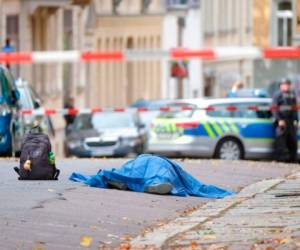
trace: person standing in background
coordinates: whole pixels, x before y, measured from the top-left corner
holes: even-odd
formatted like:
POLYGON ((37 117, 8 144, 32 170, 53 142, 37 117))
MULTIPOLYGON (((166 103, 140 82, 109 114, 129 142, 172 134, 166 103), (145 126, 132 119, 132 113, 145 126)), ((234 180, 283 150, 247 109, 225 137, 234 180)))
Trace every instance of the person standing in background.
MULTIPOLYGON (((68 126, 72 124, 73 124, 74 121, 76 116, 73 114, 68 114, 64 116, 66 124, 66 131, 68 127, 68 126)), ((75 105, 74 98, 72 97, 68 97, 66 103, 65 101, 64 108, 67 109, 73 109, 75 108, 74 103, 75 105)))
POLYGON ((243 82, 238 80, 239 81, 234 82, 232 86, 231 90, 228 94, 228 97, 235 97, 237 96, 237 92, 241 89, 245 87, 244 86, 243 82))
POLYGON ((298 113, 297 109, 292 108, 297 105, 296 93, 291 88, 291 81, 287 79, 282 79, 280 83, 279 90, 275 94, 273 98, 273 105, 275 109, 273 113, 275 121, 275 141, 274 160, 281 161, 285 159, 285 153, 287 149, 289 152, 289 161, 296 163, 298 160, 297 154, 298 144, 297 136, 298 128, 298 113))

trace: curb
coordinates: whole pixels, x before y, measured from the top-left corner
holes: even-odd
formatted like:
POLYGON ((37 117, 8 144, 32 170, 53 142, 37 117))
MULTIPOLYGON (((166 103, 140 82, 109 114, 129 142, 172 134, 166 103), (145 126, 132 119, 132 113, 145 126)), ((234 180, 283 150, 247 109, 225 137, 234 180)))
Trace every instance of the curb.
POLYGON ((208 221, 221 216, 227 211, 243 202, 244 201, 252 198, 258 194, 263 193, 277 185, 283 182, 286 179, 278 178, 277 179, 265 180, 252 184, 246 187, 238 194, 232 197, 228 197, 221 200, 217 200, 212 202, 209 202, 192 213, 187 216, 177 218, 170 222, 143 235, 139 235, 130 242, 131 249, 162 249, 167 243, 169 241, 177 235, 184 232, 188 231, 208 221))

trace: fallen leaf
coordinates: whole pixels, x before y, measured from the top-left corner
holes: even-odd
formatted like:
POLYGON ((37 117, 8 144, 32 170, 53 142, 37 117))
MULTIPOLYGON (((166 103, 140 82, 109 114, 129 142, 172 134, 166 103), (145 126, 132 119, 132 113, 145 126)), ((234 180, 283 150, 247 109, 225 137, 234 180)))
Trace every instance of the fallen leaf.
POLYGON ((201 238, 204 240, 212 240, 216 239, 216 236, 214 235, 205 235, 201 238))
POLYGON ((122 243, 119 248, 119 250, 130 250, 131 249, 131 245, 128 243, 122 243))
POLYGON ((281 239, 279 243, 279 244, 283 245, 281 244, 287 244, 291 242, 292 241, 291 237, 288 237, 281 239))
POLYGON ((269 230, 271 231, 269 232, 276 233, 282 233, 283 229, 282 231, 282 228, 274 228, 269 230))
POLYGON ((228 246, 224 245, 217 244, 213 244, 207 248, 205 249, 208 250, 227 250, 228 248, 228 246))
POLYGON ((49 187, 48 192, 55 192, 55 190, 50 188, 49 187))
POLYGON ((193 249, 191 250, 197 249, 199 245, 196 241, 192 241, 190 245, 190 249, 193 249))
POLYGON ((276 244, 280 244, 281 239, 275 238, 275 240, 274 238, 272 242, 276 244))
POLYGON ((34 250, 45 250, 44 247, 40 246, 37 246, 32 249, 34 250))
POLYGON ((130 235, 125 235, 121 237, 121 240, 124 241, 130 241, 134 238, 130 235))
POLYGON ((92 237, 88 236, 81 236, 80 241, 80 245, 84 247, 89 247, 91 245, 92 241, 92 237))
POLYGON ((272 247, 268 247, 264 250, 274 250, 274 248, 272 247))

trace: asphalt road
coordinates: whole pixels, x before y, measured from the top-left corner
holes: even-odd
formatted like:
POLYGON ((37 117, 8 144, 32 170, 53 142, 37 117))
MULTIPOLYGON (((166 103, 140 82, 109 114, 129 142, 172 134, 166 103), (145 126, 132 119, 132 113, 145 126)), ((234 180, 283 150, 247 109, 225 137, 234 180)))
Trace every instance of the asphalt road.
MULTIPOLYGON (((119 167, 127 159, 102 159, 98 160, 86 159, 79 159, 59 160, 57 165, 61 170, 60 181, 18 181, 16 175, 12 169, 19 162, 9 159, 2 159, 0 163, 0 195, 1 199, 0 210, 0 249, 83 249, 80 245, 80 237, 85 236, 91 237, 92 241, 90 248, 95 250, 100 246, 106 245, 112 248, 124 240, 130 239, 150 226, 154 226, 174 217, 185 211, 209 201, 207 198, 163 196, 108 189, 91 188, 67 180, 71 173, 75 171, 87 174, 94 174, 101 168, 119 167)), ((263 179, 287 175, 298 166, 294 165, 280 164, 269 162, 255 162, 247 161, 231 162, 212 160, 179 160, 178 161, 186 170, 205 183, 214 184, 234 191, 238 191, 245 186, 263 179)))

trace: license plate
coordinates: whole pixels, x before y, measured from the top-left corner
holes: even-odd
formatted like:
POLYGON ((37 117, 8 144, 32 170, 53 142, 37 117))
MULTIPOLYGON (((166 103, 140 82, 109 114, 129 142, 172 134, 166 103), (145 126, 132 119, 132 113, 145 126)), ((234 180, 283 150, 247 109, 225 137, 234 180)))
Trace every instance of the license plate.
POLYGON ((112 156, 113 154, 113 150, 109 150, 106 149, 102 150, 94 150, 91 152, 92 156, 112 156))

